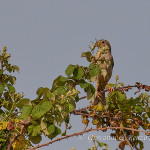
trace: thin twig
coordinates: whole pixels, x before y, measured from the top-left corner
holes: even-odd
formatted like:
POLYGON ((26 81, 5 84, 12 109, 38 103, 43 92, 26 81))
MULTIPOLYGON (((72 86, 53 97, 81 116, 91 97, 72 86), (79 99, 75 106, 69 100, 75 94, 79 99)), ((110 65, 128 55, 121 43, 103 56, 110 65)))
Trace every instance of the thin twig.
MULTIPOLYGON (((3 60, 0 60, 1 67, 1 71, 3 75, 3 60)), ((2 74, 0 77, 0 85, 2 82, 2 74)))
MULTIPOLYGON (((17 134, 19 135, 14 136, 14 137, 11 142, 10 142, 8 147, 7 150, 10 150, 14 142, 17 138, 23 134, 25 125, 29 124, 30 122, 30 117, 27 117, 29 118, 25 120, 21 120, 18 124, 19 125, 21 125, 21 131, 17 134)), ((16 127, 17 129, 17 126, 16 127)))
POLYGON ((82 96, 84 97, 80 97, 79 100, 86 98, 88 96, 82 96))
MULTIPOLYGON (((110 92, 115 91, 120 91, 124 90, 127 91, 133 88, 138 88, 138 92, 143 89, 145 89, 145 91, 149 92, 150 90, 150 86, 149 85, 145 85, 138 82, 137 81, 135 85, 130 85, 122 87, 114 88, 116 87, 112 88, 112 91, 110 92)), ((110 91, 110 89, 106 89, 101 91, 98 93, 100 94, 110 91)), ((88 96, 82 96, 84 97, 80 97, 79 100, 81 100, 87 97, 88 96)), ((137 93, 136 91, 135 94, 137 93)))
POLYGON ((127 130, 139 132, 148 133, 150 132, 146 131, 130 128, 122 127, 105 127, 103 128, 93 128, 95 129, 91 128, 87 130, 82 131, 77 133, 72 133, 74 134, 67 135, 63 137, 59 138, 56 139, 40 145, 38 145, 32 148, 28 149, 29 150, 34 150, 41 147, 50 145, 51 144, 55 142, 60 141, 64 139, 68 139, 68 138, 84 134, 85 133, 92 131, 96 131, 110 129, 117 130, 118 129, 127 130))
POLYGON ((125 138, 126 141, 131 149, 132 150, 134 150, 132 146, 127 137, 123 129, 123 134, 125 138))
POLYGON ((15 135, 12 141, 11 141, 7 149, 8 150, 10 150, 12 146, 12 145, 16 139, 20 136, 20 132, 16 137, 15 135))
POLYGON ((89 119, 90 117, 101 117, 101 118, 108 118, 109 117, 109 118, 114 118, 114 117, 111 117, 107 115, 101 114, 102 115, 94 114, 94 115, 92 114, 92 115, 87 112, 86 112, 86 110, 84 111, 84 109, 75 110, 71 112, 70 114, 73 114, 73 115, 82 115, 88 117, 89 119), (84 111, 84 112, 83 112, 84 111))

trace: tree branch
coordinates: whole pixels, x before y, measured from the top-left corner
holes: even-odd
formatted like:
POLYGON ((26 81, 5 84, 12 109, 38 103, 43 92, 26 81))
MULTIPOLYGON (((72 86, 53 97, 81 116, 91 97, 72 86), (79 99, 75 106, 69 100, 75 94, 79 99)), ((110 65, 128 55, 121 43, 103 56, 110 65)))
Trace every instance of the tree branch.
POLYGON ((127 130, 133 131, 146 133, 150 134, 150 132, 142 130, 132 129, 134 128, 119 127, 105 127, 103 128, 92 128, 76 133, 72 133, 74 134, 67 135, 63 137, 59 138, 56 139, 40 145, 38 145, 32 148, 28 149, 29 150, 36 150, 38 148, 45 146, 47 146, 55 142, 60 141, 64 139, 68 139, 68 138, 84 134, 85 133, 92 131, 96 131, 109 129, 116 130, 118 129, 127 130))
POLYGON ((20 126, 21 130, 18 134, 19 135, 14 136, 14 137, 11 142, 10 142, 8 147, 7 150, 10 150, 14 142, 17 138, 23 134, 25 125, 29 124, 30 122, 30 116, 29 118, 25 120, 22 120, 17 124, 22 126, 20 126))
MULTIPOLYGON (((139 93, 137 92, 141 92, 139 91, 143 89, 148 92, 150 91, 150 86, 149 85, 145 85, 141 83, 137 82, 136 83, 135 85, 130 85, 122 87, 115 88, 117 87, 111 88, 111 91, 109 88, 101 91, 99 93, 101 94, 106 92, 119 91, 123 92, 124 94, 124 91, 128 91, 127 92, 133 88, 137 88, 139 90, 137 91, 133 94, 139 93)), ((81 100, 87 97, 88 96, 82 96, 84 97, 80 97, 79 100, 81 100)))
POLYGON ((112 118, 116 119, 113 117, 111 117, 105 114, 98 115, 98 114, 93 115, 92 113, 92 115, 87 112, 86 109, 82 108, 82 109, 72 111, 70 114, 77 115, 81 115, 85 116, 89 118, 91 117, 95 117, 96 116, 97 117, 106 118, 110 117, 108 118, 112 118))
POLYGON ((21 134, 20 133, 16 136, 14 136, 14 137, 10 143, 7 149, 8 150, 10 150, 12 146, 12 145, 14 142, 21 134))
POLYGON ((134 150, 132 146, 127 137, 123 129, 123 134, 125 138, 126 141, 131 149, 132 150, 134 150))

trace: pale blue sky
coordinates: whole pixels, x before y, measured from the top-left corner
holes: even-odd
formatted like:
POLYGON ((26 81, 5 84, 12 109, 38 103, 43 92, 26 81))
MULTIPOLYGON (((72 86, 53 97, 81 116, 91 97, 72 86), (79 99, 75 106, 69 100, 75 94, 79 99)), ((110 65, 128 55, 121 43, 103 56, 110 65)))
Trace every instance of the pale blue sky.
MULTIPOLYGON (((12 55, 12 63, 20 66, 20 74, 16 74, 17 78, 17 82, 16 87, 19 92, 24 92, 25 97, 33 99, 36 97, 36 89, 41 86, 51 87, 53 80, 60 74, 64 75, 65 70, 68 64, 73 64, 88 65, 84 58, 79 57, 83 51, 88 51, 88 45, 90 45, 90 41, 95 41, 95 38, 99 40, 103 38, 109 40, 112 46, 112 54, 114 58, 115 64, 112 77, 110 81, 114 83, 115 75, 119 73, 120 81, 129 84, 133 84, 137 81, 141 82, 145 84, 150 84, 150 71, 149 69, 150 63, 149 59, 150 55, 150 50, 149 46, 150 42, 150 1, 132 0, 121 1, 119 0, 108 1, 98 0, 90 1, 92 0, 62 0, 26 0, 22 1, 16 0, 11 1, 5 0, 0 1, 0 48, 2 48, 5 44, 12 55)), ((87 150, 90 146, 90 145, 87 139, 81 141, 77 137, 62 141, 41 149, 42 150, 50 149, 55 150, 59 149, 68 150, 73 146, 78 150, 87 150)), ((82 121, 72 116, 72 125, 75 126, 72 131, 81 131, 83 127, 80 122, 82 121)), ((88 103, 85 99, 79 103, 78 107, 83 107, 88 103)), ((148 149, 149 141, 145 141, 145 149, 148 149)), ((108 141, 114 146, 109 150, 113 150, 116 143, 108 141)), ((104 135, 104 132, 100 132, 96 135, 104 135)), ((45 138, 43 142, 48 142, 45 138)), ((88 133, 87 136, 93 133, 88 133)))

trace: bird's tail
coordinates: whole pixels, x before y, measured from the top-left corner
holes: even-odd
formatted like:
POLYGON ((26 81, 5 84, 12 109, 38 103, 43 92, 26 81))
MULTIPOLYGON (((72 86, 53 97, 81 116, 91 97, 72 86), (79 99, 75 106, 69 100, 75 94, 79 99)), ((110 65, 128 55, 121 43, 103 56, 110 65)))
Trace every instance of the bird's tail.
POLYGON ((106 93, 102 93, 98 98, 97 95, 94 101, 94 105, 96 105, 100 102, 104 105, 106 105, 105 94, 106 93))

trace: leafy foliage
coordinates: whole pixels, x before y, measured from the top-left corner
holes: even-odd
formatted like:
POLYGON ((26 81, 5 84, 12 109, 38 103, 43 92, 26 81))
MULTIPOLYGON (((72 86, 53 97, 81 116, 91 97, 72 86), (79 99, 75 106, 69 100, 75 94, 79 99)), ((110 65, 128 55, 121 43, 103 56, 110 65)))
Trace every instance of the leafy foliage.
MULTIPOLYGON (((15 150, 31 148, 32 144, 39 144, 42 139, 42 134, 43 134, 52 140, 59 135, 66 136, 67 130, 71 129, 70 120, 70 114, 76 110, 76 105, 79 100, 80 91, 78 90, 78 86, 84 90, 87 98, 90 102, 88 106, 81 110, 82 123, 87 127, 90 125, 90 121, 97 128, 106 128, 102 131, 107 132, 107 127, 116 127, 115 132, 111 133, 111 136, 115 136, 118 141, 120 141, 119 148, 123 150, 129 143, 136 149, 144 149, 143 142, 139 140, 127 140, 127 137, 131 136, 139 136, 139 132, 130 130, 121 129, 120 127, 135 129, 139 130, 141 128, 146 131, 150 129, 150 125, 149 121, 150 115, 150 109, 149 105, 150 97, 147 93, 150 89, 149 87, 143 87, 147 92, 141 93, 136 97, 127 98, 126 93, 130 88, 123 89, 122 87, 126 87, 124 83, 118 83, 119 76, 116 76, 115 84, 109 84, 106 89, 108 92, 106 99, 107 103, 105 106, 100 103, 94 106, 93 101, 96 95, 96 91, 93 82, 95 82, 97 74, 100 73, 105 76, 107 72, 104 70, 100 70, 98 65, 94 57, 90 51, 86 52, 83 52, 81 56, 86 58, 89 63, 90 63, 88 67, 70 64, 65 71, 66 76, 59 75, 54 81, 51 88, 43 87, 39 87, 36 92, 37 96, 33 101, 28 98, 25 98, 22 93, 17 93, 14 86, 16 82, 16 77, 11 74, 16 71, 19 72, 19 67, 15 65, 10 65, 9 59, 11 56, 8 52, 5 45, 0 56, 0 130, 0 149, 8 149, 12 148, 15 150), (62 132, 60 128, 63 122, 67 128, 62 132), (121 141, 120 139, 121 135, 125 138, 121 141), (117 88, 121 90, 111 90, 117 88)), ((91 150, 97 150, 97 148, 105 147, 106 150, 108 149, 108 145, 104 143, 97 141, 93 135, 93 145, 91 150)), ((93 51, 96 47, 94 44, 91 49, 93 51)), ((140 89, 137 83, 137 87, 140 89)))

